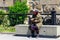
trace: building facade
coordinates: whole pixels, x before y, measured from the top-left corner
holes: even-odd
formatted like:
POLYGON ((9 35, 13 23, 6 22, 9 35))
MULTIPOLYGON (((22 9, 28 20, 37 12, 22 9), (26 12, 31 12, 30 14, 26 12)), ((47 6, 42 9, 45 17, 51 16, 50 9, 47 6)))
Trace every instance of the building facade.
POLYGON ((0 9, 8 10, 8 7, 13 5, 14 4, 14 0, 0 0, 0 9))
POLYGON ((0 0, 0 7, 7 7, 13 5, 13 0, 0 0))
MULTIPOLYGON (((40 5, 43 10, 46 8, 48 9, 53 7, 56 8, 57 12, 58 11, 60 10, 59 8, 60 4, 60 0, 34 0, 36 1, 40 4, 39 7, 40 5)), ((28 4, 31 5, 32 5, 33 0, 27 0, 28 4)))
MULTIPOLYGON (((42 0, 44 1, 40 0, 35 0, 36 1, 40 4, 39 7, 40 5, 42 9, 45 9, 46 7, 49 8, 54 7, 58 10, 60 10, 59 8, 60 4, 60 0, 42 0)), ((6 8, 4 9, 7 10, 8 10, 8 7, 13 5, 16 0, 0 0, 0 9, 6 8)), ((27 4, 30 5, 32 5, 32 1, 33 2, 35 1, 33 0, 27 0, 27 4)), ((33 6, 30 6, 31 10, 33 6)), ((23 1, 25 0, 21 0, 19 1, 23 1)))

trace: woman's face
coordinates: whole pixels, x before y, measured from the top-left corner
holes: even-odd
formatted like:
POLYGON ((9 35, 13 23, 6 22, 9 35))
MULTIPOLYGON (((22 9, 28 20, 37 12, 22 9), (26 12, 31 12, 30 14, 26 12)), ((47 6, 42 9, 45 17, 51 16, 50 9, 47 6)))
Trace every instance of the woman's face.
POLYGON ((33 18, 35 18, 37 15, 38 14, 33 14, 33 18))

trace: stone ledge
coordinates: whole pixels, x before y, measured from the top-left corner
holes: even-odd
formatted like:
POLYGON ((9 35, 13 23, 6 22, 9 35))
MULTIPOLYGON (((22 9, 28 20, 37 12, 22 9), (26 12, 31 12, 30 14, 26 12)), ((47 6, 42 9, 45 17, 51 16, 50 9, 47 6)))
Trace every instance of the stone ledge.
POLYGON ((0 32, 0 34, 15 34, 15 32, 0 32))
MULTIPOLYGON (((58 37, 60 34, 60 25, 42 25, 42 26, 39 31, 39 34, 45 36, 51 36, 54 37, 52 36, 56 37, 54 36, 58 37)), ((28 25, 23 24, 23 26, 19 25, 15 26, 16 30, 16 33, 15 34, 28 35, 28 34, 31 35, 29 29, 28 30, 28 25), (24 27, 24 25, 25 25, 25 26, 24 27)))

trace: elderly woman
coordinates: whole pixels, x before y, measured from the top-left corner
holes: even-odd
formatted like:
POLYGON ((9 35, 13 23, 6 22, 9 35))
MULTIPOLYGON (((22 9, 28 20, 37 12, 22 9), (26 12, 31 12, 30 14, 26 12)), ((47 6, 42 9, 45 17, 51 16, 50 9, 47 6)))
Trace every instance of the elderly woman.
POLYGON ((39 30, 42 25, 42 20, 43 22, 42 17, 40 14, 41 14, 41 8, 40 4, 39 4, 35 1, 32 3, 34 4, 32 12, 33 15, 32 18, 29 19, 29 26, 30 24, 29 28, 31 32, 32 37, 34 37, 35 36, 35 32, 36 32, 36 36, 40 36, 39 35, 39 30))
POLYGON ((35 31, 38 37, 39 33, 39 30, 42 25, 42 18, 40 14, 40 13, 37 12, 39 11, 34 11, 33 18, 31 20, 34 27, 35 25, 35 28, 30 30, 32 31, 31 32, 34 36, 34 31, 35 31))

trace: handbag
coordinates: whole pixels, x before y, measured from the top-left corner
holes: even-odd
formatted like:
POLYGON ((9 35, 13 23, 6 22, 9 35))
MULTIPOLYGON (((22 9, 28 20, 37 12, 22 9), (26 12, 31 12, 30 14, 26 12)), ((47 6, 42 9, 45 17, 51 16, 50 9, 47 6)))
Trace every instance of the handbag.
POLYGON ((38 30, 38 27, 37 26, 32 24, 31 26, 31 30, 35 30, 33 31, 38 30))

